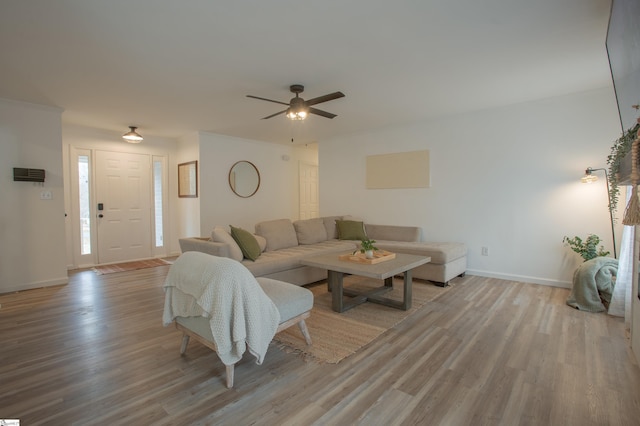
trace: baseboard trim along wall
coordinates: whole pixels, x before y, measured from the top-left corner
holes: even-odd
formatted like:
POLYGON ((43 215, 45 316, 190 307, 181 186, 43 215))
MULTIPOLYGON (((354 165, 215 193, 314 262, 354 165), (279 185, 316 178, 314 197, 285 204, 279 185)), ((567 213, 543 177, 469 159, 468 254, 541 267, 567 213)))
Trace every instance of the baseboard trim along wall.
POLYGON ((10 293, 27 290, 38 288, 48 287, 53 286, 60 285, 64 285, 68 284, 69 280, 67 276, 62 277, 50 280, 36 282, 30 283, 26 283, 15 286, 11 286, 5 287, 0 288, 0 293, 10 293))
POLYGON ((536 284, 555 287, 572 289, 572 282, 554 280, 542 278, 518 275, 496 273, 489 271, 477 270, 469 269, 466 273, 470 275, 514 281, 536 284))

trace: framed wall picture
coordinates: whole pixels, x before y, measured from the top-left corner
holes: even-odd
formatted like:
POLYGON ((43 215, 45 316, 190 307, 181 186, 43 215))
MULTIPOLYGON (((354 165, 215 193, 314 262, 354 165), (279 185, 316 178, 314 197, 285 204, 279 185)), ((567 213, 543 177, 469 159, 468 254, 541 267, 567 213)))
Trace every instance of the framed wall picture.
POLYGON ((418 151, 366 156, 366 189, 419 188, 430 188, 430 173, 429 150, 418 151))
POLYGON ((198 194, 198 189, 197 178, 198 174, 197 165, 197 161, 192 161, 178 164, 178 196, 182 198, 197 198, 198 194))

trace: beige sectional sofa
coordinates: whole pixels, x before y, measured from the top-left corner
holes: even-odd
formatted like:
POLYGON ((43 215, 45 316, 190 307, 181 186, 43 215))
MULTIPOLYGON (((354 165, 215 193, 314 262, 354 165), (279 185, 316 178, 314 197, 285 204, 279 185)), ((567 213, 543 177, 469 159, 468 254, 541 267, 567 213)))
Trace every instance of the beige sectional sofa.
MULTIPOLYGON (((326 279, 327 270, 301 265, 299 261, 306 256, 330 252, 342 253, 359 249, 359 241, 353 240, 339 239, 336 220, 358 222, 358 219, 350 216, 330 216, 293 222, 288 219, 280 219, 256 223, 254 236, 262 251, 255 261, 245 258, 238 244, 225 228, 217 226, 212 232, 211 237, 201 237, 183 238, 179 240, 182 252, 199 251, 213 255, 233 258, 241 262, 257 277, 265 277, 302 285, 326 279)), ((413 270, 413 278, 428 280, 442 286, 446 285, 451 279, 465 274, 467 263, 467 249, 464 243, 420 242, 421 232, 420 227, 406 226, 378 225, 362 223, 368 238, 375 240, 378 248, 398 253, 416 254, 430 257, 432 261, 413 270)))

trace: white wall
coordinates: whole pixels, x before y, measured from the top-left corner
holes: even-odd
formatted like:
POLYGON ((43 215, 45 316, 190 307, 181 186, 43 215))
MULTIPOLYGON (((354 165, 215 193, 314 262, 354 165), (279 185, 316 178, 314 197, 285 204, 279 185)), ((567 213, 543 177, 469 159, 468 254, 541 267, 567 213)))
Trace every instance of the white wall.
POLYGON ((74 125, 64 124, 62 132, 64 159, 65 209, 68 213, 66 234, 68 267, 77 267, 78 263, 73 257, 73 236, 70 228, 77 223, 75 218, 70 197, 71 175, 76 169, 70 170, 70 151, 72 147, 81 149, 110 151, 162 156, 167 157, 168 177, 169 186, 166 190, 169 192, 168 203, 165 220, 167 224, 165 239, 166 249, 165 256, 180 252, 177 242, 178 230, 177 226, 175 200, 177 196, 176 182, 177 176, 177 163, 176 163, 178 144, 176 140, 172 139, 157 137, 143 133, 144 141, 138 144, 125 143, 121 137, 126 128, 120 133, 74 125))
POLYGON ((0 289, 1 293, 67 283, 66 260, 63 175, 61 132, 61 118, 62 110, 58 109, 0 99, 0 289), (46 178, 43 184, 13 181, 13 167, 45 169, 46 178), (40 200, 41 191, 51 191, 52 200, 40 200))
POLYGON ((283 218, 293 219, 298 212, 293 210, 296 186, 292 180, 292 168, 297 168, 296 161, 291 161, 293 154, 290 146, 249 140, 208 133, 199 132, 201 198, 200 199, 200 233, 207 236, 216 225, 224 226, 227 230, 229 225, 241 227, 253 233, 255 222, 283 218), (242 160, 253 162, 259 171, 261 180, 259 189, 256 194, 249 198, 241 198, 233 193, 228 183, 228 173, 234 163, 242 160), (290 161, 283 160, 282 155, 289 155, 290 161))
POLYGON ((469 250, 468 273, 537 283, 570 287, 572 272, 582 260, 561 243, 563 236, 598 234, 604 241, 606 249, 612 250, 611 235, 604 178, 592 185, 581 184, 579 180, 586 167, 605 167, 610 147, 619 136, 620 130, 613 87, 604 89, 441 119, 436 121, 392 128, 322 141, 319 145, 321 215, 350 214, 363 217, 369 223, 420 225, 426 241, 458 241, 466 243, 469 250), (366 190, 365 185, 365 159, 367 155, 410 151, 430 149, 431 187, 419 189, 366 190), (489 248, 489 256, 480 256, 483 245, 489 248))

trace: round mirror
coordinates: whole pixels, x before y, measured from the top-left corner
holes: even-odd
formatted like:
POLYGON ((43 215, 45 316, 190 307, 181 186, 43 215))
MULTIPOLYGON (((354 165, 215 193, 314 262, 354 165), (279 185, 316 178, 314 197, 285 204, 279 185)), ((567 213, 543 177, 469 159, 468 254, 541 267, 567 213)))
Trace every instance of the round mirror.
POLYGON ((235 194, 241 197, 246 198, 250 197, 256 193, 260 185, 260 175, 255 165, 247 161, 238 161, 231 167, 229 174, 229 183, 231 188, 235 194))

